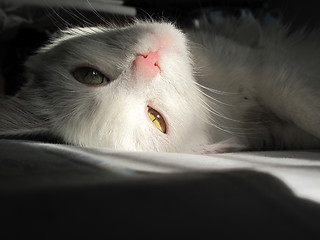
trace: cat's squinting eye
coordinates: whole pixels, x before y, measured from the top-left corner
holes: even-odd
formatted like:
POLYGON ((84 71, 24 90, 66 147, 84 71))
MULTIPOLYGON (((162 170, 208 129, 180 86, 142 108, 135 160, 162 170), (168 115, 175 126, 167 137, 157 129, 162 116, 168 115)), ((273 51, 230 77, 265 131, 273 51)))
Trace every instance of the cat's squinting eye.
POLYGON ((104 83, 110 82, 110 79, 103 75, 102 73, 95 69, 90 67, 77 67, 72 73, 72 74, 75 79, 81 83, 89 85, 98 85, 104 83))

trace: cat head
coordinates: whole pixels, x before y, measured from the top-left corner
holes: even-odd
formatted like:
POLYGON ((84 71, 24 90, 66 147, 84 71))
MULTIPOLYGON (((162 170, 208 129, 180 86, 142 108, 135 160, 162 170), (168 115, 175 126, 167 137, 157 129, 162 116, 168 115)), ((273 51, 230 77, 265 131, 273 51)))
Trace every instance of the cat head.
POLYGON ((28 82, 16 96, 2 103, 0 115, 0 135, 4 136, 32 134, 42 132, 47 132, 62 139, 67 143, 88 147, 106 147, 118 149, 146 151, 186 151, 196 144, 202 144, 207 141, 204 125, 205 111, 201 104, 202 97, 194 79, 192 59, 188 49, 188 42, 184 34, 170 23, 138 22, 125 27, 108 27, 72 28, 62 32, 60 37, 53 40, 46 46, 42 48, 26 62, 28 82))

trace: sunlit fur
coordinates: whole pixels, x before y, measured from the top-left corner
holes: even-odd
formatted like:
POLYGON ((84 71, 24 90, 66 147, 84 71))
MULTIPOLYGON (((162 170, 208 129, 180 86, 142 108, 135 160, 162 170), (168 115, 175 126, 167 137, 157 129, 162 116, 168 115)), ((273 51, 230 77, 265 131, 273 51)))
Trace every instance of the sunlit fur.
POLYGON ((17 118, 17 123, 13 124, 5 121, 7 113, 2 113, 1 120, 1 135, 7 135, 20 133, 24 134, 35 129, 47 131, 52 134, 60 137, 67 143, 88 147, 106 147, 118 149, 146 151, 189 151, 196 146, 207 143, 207 138, 205 132, 204 115, 204 111, 197 102, 201 95, 194 83, 193 70, 185 36, 170 23, 149 23, 137 22, 124 28, 109 29, 99 28, 79 28, 66 30, 59 39, 54 39, 52 43, 40 49, 38 54, 30 58, 26 64, 28 70, 29 84, 15 97, 2 104, 5 106, 21 100, 28 112, 21 112, 11 118, 17 118), (159 50, 161 72, 153 79, 145 79, 137 74, 133 63, 137 55, 159 50), (78 66, 92 66, 111 79, 110 83, 98 87, 87 86, 76 81, 70 72, 78 66), (160 132, 153 124, 147 114, 147 106, 151 106, 161 113, 167 123, 167 135, 160 132), (28 114, 38 118, 40 122, 35 122, 33 129, 20 124, 19 118, 24 121, 28 119, 28 114), (27 114, 21 118, 20 113, 27 114))
POLYGON ((209 28, 194 30, 185 29, 184 33, 169 23, 147 22, 138 21, 125 27, 101 27, 71 28, 63 31, 60 36, 42 48, 26 62, 28 82, 17 95, 1 103, 0 114, 0 137, 19 137, 37 134, 47 134, 59 137, 66 143, 87 147, 106 147, 124 150, 149 151, 194 152, 209 153, 235 151, 245 149, 319 148, 320 142, 319 67, 319 47, 314 46, 319 38, 315 34, 304 39, 300 33, 287 38, 286 32, 276 28, 266 29, 258 28, 258 32, 246 31, 240 33, 230 26, 218 34, 209 28), (158 51, 159 57, 160 74, 149 80, 135 71, 134 62, 137 55, 144 55, 150 52, 158 51), (110 79, 110 83, 99 86, 87 86, 75 80, 71 71, 80 66, 94 67, 110 79), (160 132, 151 122, 146 112, 149 105, 162 114, 167 124, 167 135, 160 132), (257 37, 256 41, 252 41, 251 35, 257 37))

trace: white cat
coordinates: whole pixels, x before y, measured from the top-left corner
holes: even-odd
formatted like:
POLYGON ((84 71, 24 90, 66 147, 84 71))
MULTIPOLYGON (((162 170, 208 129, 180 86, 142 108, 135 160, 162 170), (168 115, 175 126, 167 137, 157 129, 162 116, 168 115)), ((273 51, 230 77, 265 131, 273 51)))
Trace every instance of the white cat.
POLYGON ((320 58, 319 37, 313 34, 308 37, 298 34, 286 38, 286 31, 274 28, 261 30, 257 36, 247 30, 239 33, 239 28, 230 27, 220 35, 209 29, 180 31, 170 23, 146 22, 138 21, 126 27, 97 27, 68 29, 26 62, 28 82, 17 95, 1 103, 0 108, 0 136, 4 138, 16 138, 40 135, 48 135, 58 137, 66 143, 87 147, 105 147, 125 150, 146 151, 195 152, 209 153, 241 150, 292 149, 320 148, 320 58))

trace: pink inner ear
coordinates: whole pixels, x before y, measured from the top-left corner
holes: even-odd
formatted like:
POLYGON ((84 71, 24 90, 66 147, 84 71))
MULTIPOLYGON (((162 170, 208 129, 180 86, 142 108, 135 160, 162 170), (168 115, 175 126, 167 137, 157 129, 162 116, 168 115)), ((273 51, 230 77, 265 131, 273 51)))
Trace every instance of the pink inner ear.
POLYGON ((153 78, 154 77, 159 73, 160 69, 159 65, 158 64, 159 57, 158 52, 150 52, 146 55, 138 55, 135 60, 134 64, 135 68, 137 74, 143 77, 149 78, 153 78))

